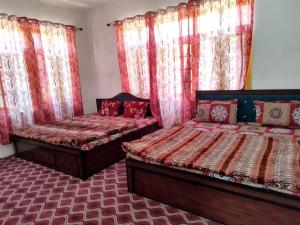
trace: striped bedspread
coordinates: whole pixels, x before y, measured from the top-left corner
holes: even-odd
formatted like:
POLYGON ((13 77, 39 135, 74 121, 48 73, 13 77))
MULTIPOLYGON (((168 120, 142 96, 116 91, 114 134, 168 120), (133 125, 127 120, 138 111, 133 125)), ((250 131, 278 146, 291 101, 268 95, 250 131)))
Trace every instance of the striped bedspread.
POLYGON ((123 143, 123 150, 133 156, 170 167, 178 167, 188 169, 196 170, 204 174, 211 173, 231 177, 241 182, 251 182, 270 186, 296 193, 300 193, 300 140, 283 136, 277 135, 272 136, 268 135, 258 135, 242 132, 235 132, 235 133, 223 131, 205 131, 186 126, 178 126, 168 129, 164 129, 146 136, 141 139, 126 143, 123 143))

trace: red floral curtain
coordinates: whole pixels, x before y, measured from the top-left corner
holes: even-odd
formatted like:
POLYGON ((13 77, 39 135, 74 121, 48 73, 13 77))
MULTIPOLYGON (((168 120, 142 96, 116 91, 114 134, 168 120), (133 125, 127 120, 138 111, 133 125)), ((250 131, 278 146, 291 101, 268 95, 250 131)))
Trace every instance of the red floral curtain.
MULTIPOLYGON (((54 121, 55 119, 49 82, 47 77, 47 73, 45 65, 45 61, 44 50, 42 44, 41 34, 40 27, 38 21, 34 20, 29 20, 25 18, 19 18, 18 20, 19 24, 15 24, 20 28, 18 34, 24 42, 23 49, 19 54, 24 56, 25 64, 24 73, 27 73, 28 85, 29 85, 27 90, 26 88, 26 92, 30 93, 30 97, 32 108, 33 123, 38 123, 46 121, 54 121)), ((14 86, 10 87, 18 92, 18 88, 21 92, 22 89, 16 87, 18 86, 14 86)), ((14 76, 18 76, 15 73, 14 76)))
POLYGON ((253 20, 253 0, 223 0, 193 1, 187 3, 143 15, 116 22, 116 28, 119 63, 123 90, 130 92, 141 97, 150 97, 152 110, 157 118, 161 121, 163 126, 170 126, 176 123, 181 123, 193 117, 195 101, 195 90, 200 89, 204 90, 237 89, 243 89, 245 84, 249 61, 252 38, 253 20))
POLYGON ((75 41, 75 29, 72 27, 49 23, 41 22, 35 20, 0 14, 0 35, 1 39, 0 46, 0 144, 5 144, 9 143, 9 133, 11 129, 27 126, 37 123, 42 123, 57 120, 68 117, 77 116, 83 114, 78 69, 78 59, 75 41))
POLYGON ((214 1, 204 1, 200 4, 199 13, 200 54, 199 75, 199 89, 222 90, 236 90, 244 88, 249 64, 251 45, 252 41, 253 19, 253 0, 222 0, 214 1))
POLYGON ((66 32, 68 48, 69 65, 70 71, 71 80, 72 94, 74 116, 79 116, 83 114, 83 108, 81 92, 80 80, 79 76, 78 55, 76 41, 76 30, 75 28, 71 26, 67 26, 66 28, 66 32))
POLYGON ((148 36, 148 30, 145 16, 137 17, 133 20, 129 19, 123 21, 121 25, 117 24, 118 39, 118 43, 123 43, 118 46, 120 62, 119 64, 122 72, 123 73, 122 78, 123 91, 129 92, 140 97, 149 97, 149 89, 150 85, 149 72, 148 49, 147 50, 148 36))

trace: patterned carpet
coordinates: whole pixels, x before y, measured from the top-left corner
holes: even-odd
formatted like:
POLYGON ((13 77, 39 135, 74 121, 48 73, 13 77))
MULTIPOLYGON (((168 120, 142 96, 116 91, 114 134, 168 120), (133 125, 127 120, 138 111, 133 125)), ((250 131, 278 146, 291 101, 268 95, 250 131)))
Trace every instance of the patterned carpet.
POLYGON ((4 159, 0 159, 0 224, 11 225, 21 224, 28 225, 34 224, 39 225, 46 225, 50 224, 59 225, 67 224, 86 225, 93 225, 100 224, 104 225, 117 224, 138 224, 142 225, 151 224, 159 225, 170 224, 192 224, 209 225, 218 224, 211 221, 171 207, 127 192, 126 175, 124 160, 98 173, 91 178, 85 181, 80 180, 56 171, 25 161, 12 157, 4 159))

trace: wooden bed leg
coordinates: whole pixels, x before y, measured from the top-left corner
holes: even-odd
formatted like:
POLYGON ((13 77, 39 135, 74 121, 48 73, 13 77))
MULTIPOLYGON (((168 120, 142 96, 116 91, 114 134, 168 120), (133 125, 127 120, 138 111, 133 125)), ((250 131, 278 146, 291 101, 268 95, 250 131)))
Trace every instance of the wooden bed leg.
MULTIPOLYGON (((130 165, 129 166, 127 162, 126 164, 126 168, 127 178, 127 182, 128 192, 133 193, 134 193, 135 189, 134 191, 134 182, 133 169, 130 165)), ((127 158, 126 161, 128 160, 127 158)))

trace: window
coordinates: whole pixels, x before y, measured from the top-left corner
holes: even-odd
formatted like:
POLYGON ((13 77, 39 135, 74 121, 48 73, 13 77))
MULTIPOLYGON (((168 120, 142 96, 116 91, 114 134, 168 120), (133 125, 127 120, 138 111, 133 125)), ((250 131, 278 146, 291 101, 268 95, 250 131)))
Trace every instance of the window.
POLYGON ((30 19, 0 14, 0 113, 0 144, 5 144, 9 143, 9 133, 11 129, 24 127, 37 123, 42 123, 79 115, 83 114, 79 80, 77 51, 75 41, 75 28, 73 27, 30 19))
POLYGON ((157 108, 157 118, 162 120, 163 125, 170 126, 176 123, 180 123, 192 117, 196 90, 212 90, 243 89, 245 82, 249 63, 252 35, 253 0, 244 1, 228 0, 211 0, 209 1, 190 1, 186 4, 181 4, 176 7, 170 7, 166 9, 148 13, 144 15, 119 21, 116 27, 119 61, 123 90, 130 92, 141 97, 150 97, 157 108))

